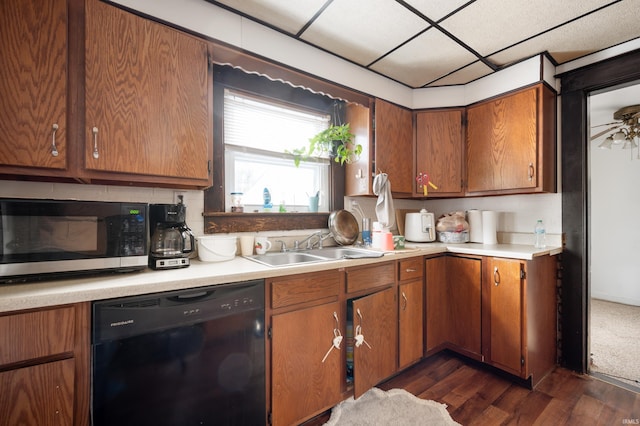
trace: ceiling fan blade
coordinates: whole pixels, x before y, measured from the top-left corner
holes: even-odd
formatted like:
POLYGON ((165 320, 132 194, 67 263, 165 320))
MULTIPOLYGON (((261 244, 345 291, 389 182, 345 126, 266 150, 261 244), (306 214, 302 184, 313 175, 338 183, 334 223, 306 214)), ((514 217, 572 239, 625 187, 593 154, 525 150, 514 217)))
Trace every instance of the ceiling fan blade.
POLYGON ((606 123, 598 125, 591 126, 592 129, 597 127, 608 126, 615 125, 619 126, 623 123, 619 122, 612 122, 610 123, 606 123))
POLYGON ((590 140, 592 141, 605 134, 622 126, 621 125, 620 123, 619 125, 606 129, 596 134, 591 136, 590 140))

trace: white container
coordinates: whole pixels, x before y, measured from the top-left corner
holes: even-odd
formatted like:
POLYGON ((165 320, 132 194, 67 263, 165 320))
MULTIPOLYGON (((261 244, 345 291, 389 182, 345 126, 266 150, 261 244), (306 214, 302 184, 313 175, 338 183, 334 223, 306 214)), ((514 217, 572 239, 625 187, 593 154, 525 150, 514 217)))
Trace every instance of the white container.
POLYGON ((205 236, 197 237, 198 253, 199 259, 204 262, 218 262, 231 260, 235 257, 237 249, 237 236, 216 236, 205 236))

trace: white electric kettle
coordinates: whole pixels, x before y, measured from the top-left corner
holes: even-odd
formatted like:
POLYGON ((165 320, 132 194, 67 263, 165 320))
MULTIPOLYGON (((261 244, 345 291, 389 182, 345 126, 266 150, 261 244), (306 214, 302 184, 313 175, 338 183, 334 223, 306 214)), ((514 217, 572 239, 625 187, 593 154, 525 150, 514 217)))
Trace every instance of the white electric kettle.
POLYGON ((427 211, 426 209, 422 209, 419 213, 407 213, 405 219, 405 237, 406 241, 417 242, 430 242, 435 241, 435 225, 434 214, 427 211))

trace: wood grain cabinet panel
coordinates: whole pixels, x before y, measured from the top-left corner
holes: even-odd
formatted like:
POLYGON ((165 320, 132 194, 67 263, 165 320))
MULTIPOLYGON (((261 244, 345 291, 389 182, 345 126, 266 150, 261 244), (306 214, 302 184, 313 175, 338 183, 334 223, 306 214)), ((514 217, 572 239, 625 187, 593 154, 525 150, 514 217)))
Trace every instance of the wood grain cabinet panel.
POLYGON ((73 358, 49 363, 0 372, 0 413, 0 426, 30 425, 47 426, 70 426, 74 424, 74 369, 75 363, 73 358))
POLYGON ((272 316, 271 371, 271 394, 272 424, 276 426, 297 424, 324 410, 328 409, 340 401, 343 384, 344 344, 338 349, 334 349, 322 360, 332 346, 334 337, 334 329, 343 329, 344 325, 337 324, 334 314, 342 312, 339 302, 334 302, 272 316))
POLYGON ((555 192, 555 93, 543 84, 538 85, 468 107, 467 112, 467 153, 466 160, 467 182, 467 192, 475 195, 500 193, 555 192))
POLYGON ((51 174, 47 170, 66 170, 68 160, 67 129, 67 23, 67 0, 3 0, 0 5, 0 95, 0 172, 31 174, 51 174), (38 168, 33 170, 23 169, 18 173, 19 168, 38 168))
POLYGON ((397 368, 398 317, 396 293, 396 288, 388 288, 353 301, 353 320, 354 338, 358 325, 367 344, 356 345, 353 349, 354 365, 354 396, 357 398, 386 378, 394 374, 397 368))
POLYGON ((0 314, 0 414, 0 426, 29 425, 66 425, 85 426, 89 425, 90 373, 90 302, 42 309, 0 314))
POLYGON ((413 120, 411 111, 379 99, 375 99, 375 173, 387 173, 391 184, 392 193, 402 196, 409 197, 413 194, 414 180, 414 167, 412 159, 414 154, 413 147, 413 120))
MULTIPOLYGON (((415 159, 416 175, 420 173, 426 173, 437 188, 427 187, 429 197, 441 197, 464 196, 464 190, 463 182, 464 176, 464 134, 463 121, 464 109, 451 109, 448 110, 420 111, 416 113, 416 154, 415 159)), ((424 190, 419 182, 414 182, 414 195, 418 197, 424 196, 424 190)))
POLYGON ((5 365, 33 359, 73 352, 75 339, 75 313, 73 307, 60 308, 0 316, 0 365, 5 365))
POLYGON ((157 183, 204 187, 210 184, 209 170, 212 158, 211 74, 208 62, 208 48, 206 42, 158 23, 140 17, 98 0, 86 0, 86 123, 84 165, 89 177, 119 180, 131 180, 126 175, 142 175, 157 183))
POLYGON ((483 270, 483 352, 487 362, 503 370, 527 380, 534 386, 556 365, 557 296, 555 272, 557 268, 555 256, 541 256, 527 261, 514 259, 492 258, 484 258, 483 270))
POLYGON ((421 359, 424 352, 424 329, 423 325, 424 319, 424 289, 423 281, 421 278, 399 284, 399 308, 398 357, 399 369, 403 369, 421 359))
POLYGON ((481 359, 482 342, 481 337, 481 308, 482 304, 481 293, 482 272, 480 259, 454 256, 442 256, 426 260, 426 351, 434 352, 444 348, 450 348, 476 359, 481 359))

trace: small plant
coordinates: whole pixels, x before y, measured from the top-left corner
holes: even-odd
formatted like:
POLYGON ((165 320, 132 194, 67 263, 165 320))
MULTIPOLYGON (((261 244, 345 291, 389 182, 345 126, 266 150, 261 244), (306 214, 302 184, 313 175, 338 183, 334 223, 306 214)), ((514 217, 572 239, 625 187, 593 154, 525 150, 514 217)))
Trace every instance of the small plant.
POLYGON ((294 156, 294 162, 297 168, 301 161, 314 155, 319 155, 327 153, 342 165, 346 162, 350 163, 356 160, 362 152, 362 145, 353 143, 354 136, 350 131, 350 125, 348 123, 337 126, 332 125, 309 139, 309 143, 308 147, 296 149, 291 152, 294 156))

